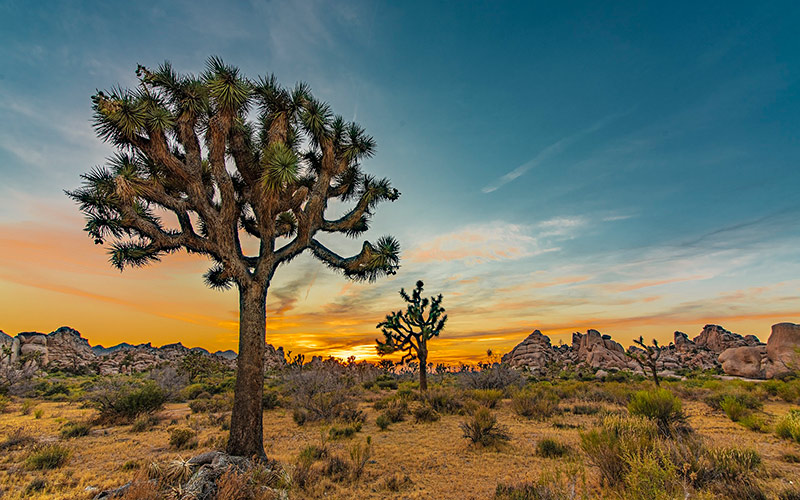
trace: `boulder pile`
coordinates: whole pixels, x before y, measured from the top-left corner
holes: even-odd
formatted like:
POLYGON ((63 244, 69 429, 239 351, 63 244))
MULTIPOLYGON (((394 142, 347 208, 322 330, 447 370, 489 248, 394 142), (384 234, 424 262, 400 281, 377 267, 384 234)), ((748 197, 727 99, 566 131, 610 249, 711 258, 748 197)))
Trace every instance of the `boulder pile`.
MULTIPOLYGON (((161 365, 177 363, 190 353, 194 352, 211 357, 227 368, 233 368, 236 364, 236 353, 232 351, 224 351, 213 353, 201 348, 188 348, 179 343, 155 347, 150 344, 131 345, 126 343, 107 348, 100 346, 92 346, 77 330, 64 326, 48 334, 36 332, 24 332, 12 337, 0 331, 0 366, 18 366, 35 364, 47 370, 64 370, 76 373, 98 373, 102 375, 110 375, 145 371, 161 365)), ((283 350, 268 344, 264 361, 265 369, 278 368, 286 363, 283 350)))
MULTIPOLYGON (((766 345, 753 335, 740 335, 729 331, 718 325, 706 325, 698 336, 690 340, 687 334, 675 331, 673 341, 668 345, 662 346, 658 364, 660 371, 668 373, 683 370, 708 370, 721 368, 726 374, 750 378, 767 378, 780 377, 800 367, 800 325, 781 323, 772 327, 772 332, 766 345)), ((623 347, 609 336, 590 329, 585 334, 573 333, 571 345, 552 345, 549 337, 536 330, 502 357, 502 361, 514 367, 526 369, 537 375, 574 366, 580 366, 604 373, 621 370, 640 371, 638 364, 626 355, 623 347)), ((630 347, 635 351, 642 352, 636 347, 630 347)))

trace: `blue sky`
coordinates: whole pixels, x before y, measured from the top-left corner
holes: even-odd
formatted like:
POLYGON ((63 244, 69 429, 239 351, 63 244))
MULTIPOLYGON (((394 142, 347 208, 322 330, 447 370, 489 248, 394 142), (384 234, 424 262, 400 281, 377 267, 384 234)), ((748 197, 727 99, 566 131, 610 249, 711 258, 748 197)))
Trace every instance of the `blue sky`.
MULTIPOLYGON (((380 208, 369 237, 393 233, 404 246, 401 274, 376 285, 349 285, 308 258, 281 270, 269 303, 286 322, 275 322, 275 342, 299 348, 367 353, 377 320, 397 303, 396 290, 424 277, 431 292, 443 291, 451 308, 450 342, 441 352, 474 354, 484 347, 508 348, 536 326, 568 342, 568 333, 593 326, 623 339, 641 334, 667 339, 676 328, 695 334, 707 321, 766 338, 771 323, 800 320, 799 200, 800 174, 800 6, 793 2, 722 2, 700 6, 695 2, 562 2, 548 5, 529 2, 136 2, 5 2, 0 3, 0 237, 6 242, 0 265, 1 330, 52 329, 67 321, 94 339, 110 342, 156 334, 165 341, 229 347, 234 296, 204 290, 198 275, 202 262, 120 274, 105 269, 105 258, 80 231, 80 215, 61 192, 78 184, 78 176, 112 152, 92 134, 89 96, 98 88, 133 84, 136 63, 154 66, 168 58, 179 71, 200 72, 208 55, 219 55, 253 77, 273 71, 286 85, 302 80, 346 118, 358 120, 378 141, 378 155, 364 166, 371 173, 390 177, 403 194, 400 201, 380 208), (158 313, 135 295, 148 287, 161 289, 175 313, 158 313), (108 326, 109 318, 142 316, 135 330, 108 326), (49 314, 29 314, 22 301, 49 305, 49 314), (43 266, 33 247, 45 254, 50 243, 55 264, 43 266), (99 303, 115 312, 109 317, 88 319, 99 303), (188 291, 199 303, 176 303, 173 296, 188 291)), ((340 249, 357 249, 360 242, 336 241, 340 249)))

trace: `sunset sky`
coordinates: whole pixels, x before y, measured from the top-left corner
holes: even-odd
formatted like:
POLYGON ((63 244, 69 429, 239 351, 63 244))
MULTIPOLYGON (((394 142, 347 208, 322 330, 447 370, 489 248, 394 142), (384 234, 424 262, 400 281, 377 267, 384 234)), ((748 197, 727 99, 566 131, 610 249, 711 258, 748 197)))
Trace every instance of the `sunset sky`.
MULTIPOLYGON (((79 175, 104 162, 113 150, 96 138, 91 125, 91 95, 98 89, 134 85, 137 62, 152 67, 167 59, 181 72, 201 72, 209 55, 218 55, 251 77, 273 72, 286 86, 302 79, 337 112, 362 124, 378 143, 378 155, 364 163, 365 171, 390 178, 403 195, 397 202, 380 206, 367 239, 391 233, 402 242, 402 266, 397 275, 374 284, 351 283, 306 255, 279 269, 268 296, 267 342, 310 355, 374 357, 375 324, 402 302, 396 292, 422 278, 429 293, 443 293, 450 320, 443 335, 432 344, 431 362, 476 361, 489 349, 505 353, 536 327, 557 342, 571 342, 571 332, 595 328, 627 345, 635 335, 669 341, 676 329, 695 336, 707 322, 766 340, 773 323, 800 320, 800 5, 796 2, 654 2, 552 2, 538 6, 533 2, 39 2, 4 0, 0 6, 0 327, 8 334, 73 326, 94 344, 180 342, 209 349, 237 349, 237 293, 205 289, 201 276, 208 262, 185 254, 168 256, 161 264, 119 273, 83 230, 82 215, 62 191, 79 186, 79 175)), ((328 240, 339 251, 356 253, 361 241, 328 240)))

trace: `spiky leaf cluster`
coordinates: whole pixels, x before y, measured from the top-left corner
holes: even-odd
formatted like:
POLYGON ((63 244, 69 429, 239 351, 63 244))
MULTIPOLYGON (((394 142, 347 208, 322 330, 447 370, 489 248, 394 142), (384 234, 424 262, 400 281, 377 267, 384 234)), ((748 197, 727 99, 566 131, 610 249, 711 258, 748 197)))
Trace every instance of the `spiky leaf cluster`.
POLYGON ((137 88, 99 91, 92 97, 96 134, 114 145, 120 152, 104 165, 82 176, 83 186, 66 194, 78 202, 87 220, 85 229, 97 244, 108 244, 112 263, 119 268, 145 265, 160 259, 164 254, 182 249, 208 256, 215 262, 204 277, 209 287, 224 289, 236 284, 258 283, 265 287, 277 267, 308 249, 327 265, 354 279, 372 279, 396 272, 400 245, 388 235, 373 243, 365 242, 359 254, 345 259, 314 238, 319 231, 356 237, 366 231, 377 203, 396 200, 400 195, 387 179, 376 179, 361 172, 361 162, 375 153, 375 142, 360 126, 334 114, 327 104, 315 98, 305 83, 286 90, 272 75, 252 82, 237 69, 212 56, 202 75, 180 75, 166 62, 153 71, 140 65, 136 72, 139 82, 137 88), (324 218, 330 199, 356 202, 354 207, 337 220, 324 218), (248 256, 243 250, 242 233, 260 239, 258 251, 248 256), (163 221, 168 213, 177 221, 177 227, 170 227, 163 221), (253 106, 259 111, 255 120, 248 119, 253 106))
POLYGON ((418 281, 410 296, 404 289, 400 289, 400 295, 407 304, 405 311, 396 311, 386 316, 385 320, 379 323, 376 327, 381 330, 384 336, 384 341, 376 340, 376 348, 379 355, 386 355, 398 352, 403 352, 402 363, 419 358, 421 350, 426 349, 426 344, 430 339, 439 335, 444 328, 448 318, 442 305, 443 297, 440 293, 438 296, 427 298, 422 297, 424 282, 418 281))

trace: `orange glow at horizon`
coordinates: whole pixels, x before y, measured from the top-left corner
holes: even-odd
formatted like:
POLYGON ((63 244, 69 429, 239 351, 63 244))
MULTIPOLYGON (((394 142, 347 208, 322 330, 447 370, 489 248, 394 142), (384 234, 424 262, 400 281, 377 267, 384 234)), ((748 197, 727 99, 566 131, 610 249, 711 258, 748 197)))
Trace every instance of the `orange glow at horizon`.
MULTIPOLYGON (((0 328, 12 336, 22 331, 49 332, 65 324, 78 330, 94 345, 110 346, 122 342, 161 345, 175 342, 217 350, 238 349, 238 312, 235 292, 221 293, 204 288, 200 278, 208 262, 184 253, 166 257, 164 261, 143 269, 126 270, 123 275, 109 267, 105 250, 95 245, 80 231, 81 219, 61 216, 62 224, 56 227, 20 223, 0 225, 0 328)), ((536 328, 551 338, 552 344, 571 343, 571 334, 594 328, 626 346, 639 335, 669 343, 676 329, 695 337, 706 323, 714 323, 741 334, 754 334, 765 342, 774 323, 799 320, 800 310, 796 303, 785 299, 773 300, 769 294, 781 284, 733 291, 724 296, 709 298, 708 308, 677 307, 667 301, 664 287, 700 282, 709 278, 701 274, 617 283, 595 283, 587 274, 542 275, 538 273, 494 289, 489 299, 475 299, 483 284, 483 278, 452 276, 440 284, 452 288, 444 293, 450 321, 442 336, 431 341, 429 361, 433 363, 471 363, 486 359, 486 352, 506 353, 536 328), (748 309, 733 303, 738 300, 752 305, 748 309)), ((298 354, 378 360, 373 340, 382 336, 375 326, 387 312, 403 306, 395 291, 414 282, 408 278, 388 278, 381 296, 365 298, 377 285, 348 282, 317 265, 306 281, 297 284, 275 281, 268 299, 267 342, 298 354)), ((439 240, 416 257, 444 258, 438 248, 462 251, 439 240)), ((501 258, 502 251, 488 256, 474 252, 472 257, 501 258)), ((279 272, 291 280, 293 264, 279 272)), ((792 282, 789 293, 797 289, 792 282)))

